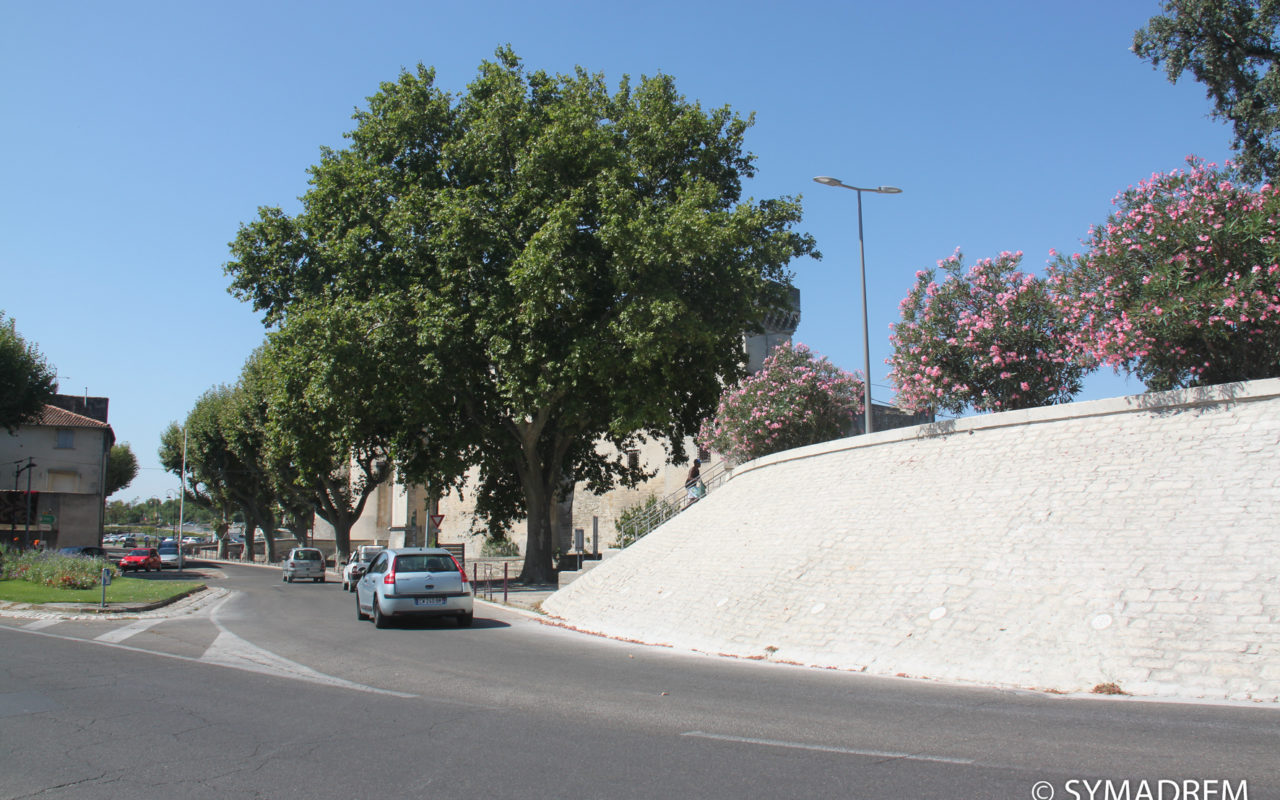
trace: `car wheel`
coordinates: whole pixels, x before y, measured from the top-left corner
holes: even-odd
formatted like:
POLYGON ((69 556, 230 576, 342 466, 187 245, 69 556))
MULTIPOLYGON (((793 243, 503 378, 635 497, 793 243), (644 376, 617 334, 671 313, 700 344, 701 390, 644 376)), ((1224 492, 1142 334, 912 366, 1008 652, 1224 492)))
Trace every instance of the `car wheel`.
POLYGON ((386 615, 381 612, 376 596, 373 599, 372 612, 373 620, 376 628, 383 629, 387 628, 390 624, 390 620, 386 615))
POLYGON ((472 625, 474 618, 473 612, 458 615, 456 619, 457 621, 458 627, 463 628, 469 627, 472 625))
POLYGON ((360 607, 359 602, 358 593, 356 597, 357 603, 357 619, 362 621, 368 619, 368 616, 364 613, 360 607))
POLYGON ((316 579, 316 582, 323 583, 327 582, 326 581, 326 577, 324 576, 319 577, 321 578, 316 579))

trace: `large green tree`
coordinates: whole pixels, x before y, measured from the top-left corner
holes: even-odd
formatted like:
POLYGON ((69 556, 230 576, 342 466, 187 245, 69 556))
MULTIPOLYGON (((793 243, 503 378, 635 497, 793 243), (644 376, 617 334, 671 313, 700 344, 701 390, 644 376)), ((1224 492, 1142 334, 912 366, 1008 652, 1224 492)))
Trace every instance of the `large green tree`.
POLYGON ((0 311, 0 425, 11 433, 21 424, 38 417, 47 403, 51 402, 56 391, 56 374, 34 344, 28 343, 16 329, 15 321, 0 311))
POLYGON ((126 442, 114 445, 109 452, 107 464, 105 483, 105 495, 110 496, 127 487, 136 477, 139 471, 138 461, 129 444, 126 442))
POLYGON ((242 382, 260 387, 253 392, 261 397, 267 417, 264 443, 265 463, 279 490, 295 510, 305 502, 334 529, 339 564, 350 553, 350 532, 374 490, 393 474, 392 443, 406 430, 404 405, 412 388, 405 381, 404 371, 385 359, 409 344, 412 335, 405 316, 396 312, 389 299, 381 296, 365 302, 341 296, 330 302, 293 309, 283 327, 270 335, 268 343, 246 367, 242 382))
MULTIPOLYGON (((185 442, 183 427, 173 422, 162 435, 159 453, 163 467, 176 475, 181 475, 185 452, 187 496, 190 500, 222 516, 224 523, 219 529, 220 545, 225 545, 226 525, 233 510, 239 510, 245 521, 245 543, 242 559, 252 561, 256 529, 263 529, 270 559, 273 545, 276 496, 273 483, 265 478, 266 470, 259 461, 265 457, 262 451, 246 445, 244 427, 265 422, 246 418, 254 406, 243 397, 242 386, 216 386, 201 396, 185 421, 185 442)), ((220 556, 226 551, 220 546, 220 556)))
POLYGON ((1233 127, 1240 166, 1248 179, 1275 179, 1280 173, 1280 72, 1275 68, 1280 61, 1280 0, 1165 0, 1162 5, 1163 14, 1151 18, 1146 26, 1134 34, 1133 52, 1157 66, 1162 64, 1171 83, 1187 72, 1205 86, 1215 117, 1229 121, 1233 127))
POLYGON ((790 259, 813 252, 813 240, 792 230, 801 215, 794 199, 743 200, 742 180, 754 175, 753 158, 742 141, 750 122, 726 108, 706 109, 681 97, 669 75, 623 82, 611 93, 600 74, 526 72, 512 51, 501 48, 460 96, 435 88, 433 71, 420 66, 371 96, 344 151, 324 151, 296 217, 267 207, 232 242, 232 292, 288 328, 290 315, 338 299, 390 298, 410 313, 414 335, 380 367, 412 378, 415 388, 406 399, 402 459, 408 472, 441 472, 444 450, 480 466, 481 504, 496 521, 522 512, 528 526, 524 580, 552 579, 551 505, 576 480, 596 491, 642 478, 621 454, 641 436, 662 437, 674 462, 685 461, 683 442, 714 409, 723 385, 734 383, 743 372, 741 337, 770 309, 786 306, 790 259), (437 450, 422 464, 413 440, 429 440, 437 450))

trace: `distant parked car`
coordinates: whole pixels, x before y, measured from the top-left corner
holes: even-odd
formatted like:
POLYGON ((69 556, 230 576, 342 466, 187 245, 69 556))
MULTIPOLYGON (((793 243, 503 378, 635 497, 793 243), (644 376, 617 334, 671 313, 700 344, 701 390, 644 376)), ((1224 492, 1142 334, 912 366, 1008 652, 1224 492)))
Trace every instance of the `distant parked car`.
POLYGON ((137 546, 137 541, 135 537, 131 536, 126 536, 123 541, 122 546, 128 548, 132 548, 137 546))
POLYGON ((473 596, 465 574, 449 551, 437 548, 386 549, 377 555, 357 583, 357 617, 362 620, 371 617, 378 628, 386 628, 394 616, 452 616, 460 627, 469 627, 473 621, 473 596))
POLYGON ((154 570, 159 571, 163 568, 160 556, 156 548, 135 548, 122 558, 119 566, 122 573, 130 571, 149 571, 154 570))
POLYGON ((176 568, 179 564, 179 554, 177 546, 172 544, 163 544, 157 549, 160 558, 162 567, 169 567, 176 568))
POLYGON ((297 579, 309 578, 316 582, 325 582, 325 561, 323 553, 317 548, 292 548, 282 565, 282 581, 290 583, 297 579))

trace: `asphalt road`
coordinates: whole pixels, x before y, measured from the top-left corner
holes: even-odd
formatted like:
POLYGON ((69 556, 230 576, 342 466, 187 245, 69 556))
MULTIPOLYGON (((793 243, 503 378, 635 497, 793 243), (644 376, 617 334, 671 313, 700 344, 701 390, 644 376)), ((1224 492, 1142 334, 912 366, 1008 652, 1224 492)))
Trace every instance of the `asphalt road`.
POLYGON ((1280 708, 1171 704, 1122 699, 1064 697, 889 679, 687 654, 585 636, 546 625, 527 615, 479 603, 474 627, 460 630, 449 620, 380 630, 355 618, 354 597, 335 584, 282 584, 277 570, 230 566, 199 570, 227 595, 191 614, 171 618, 65 621, 0 618, 0 798, 390 798, 434 796, 457 798, 1091 798, 1148 796, 1162 800, 1217 797, 1280 798, 1280 708))

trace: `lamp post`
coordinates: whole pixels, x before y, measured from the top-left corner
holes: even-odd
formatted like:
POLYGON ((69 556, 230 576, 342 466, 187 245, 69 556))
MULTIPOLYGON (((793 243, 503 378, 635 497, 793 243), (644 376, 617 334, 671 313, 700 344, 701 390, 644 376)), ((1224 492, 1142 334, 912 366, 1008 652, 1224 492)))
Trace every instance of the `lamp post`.
POLYGON ((886 194, 900 194, 902 189, 891 186, 881 186, 873 188, 852 186, 832 177, 826 176, 817 176, 813 180, 823 185, 848 189, 856 192, 858 197, 858 225, 860 260, 860 271, 864 344, 864 433, 869 434, 873 432, 873 420, 870 384, 870 359, 868 313, 866 282, 865 257, 863 238, 862 192, 886 194))

